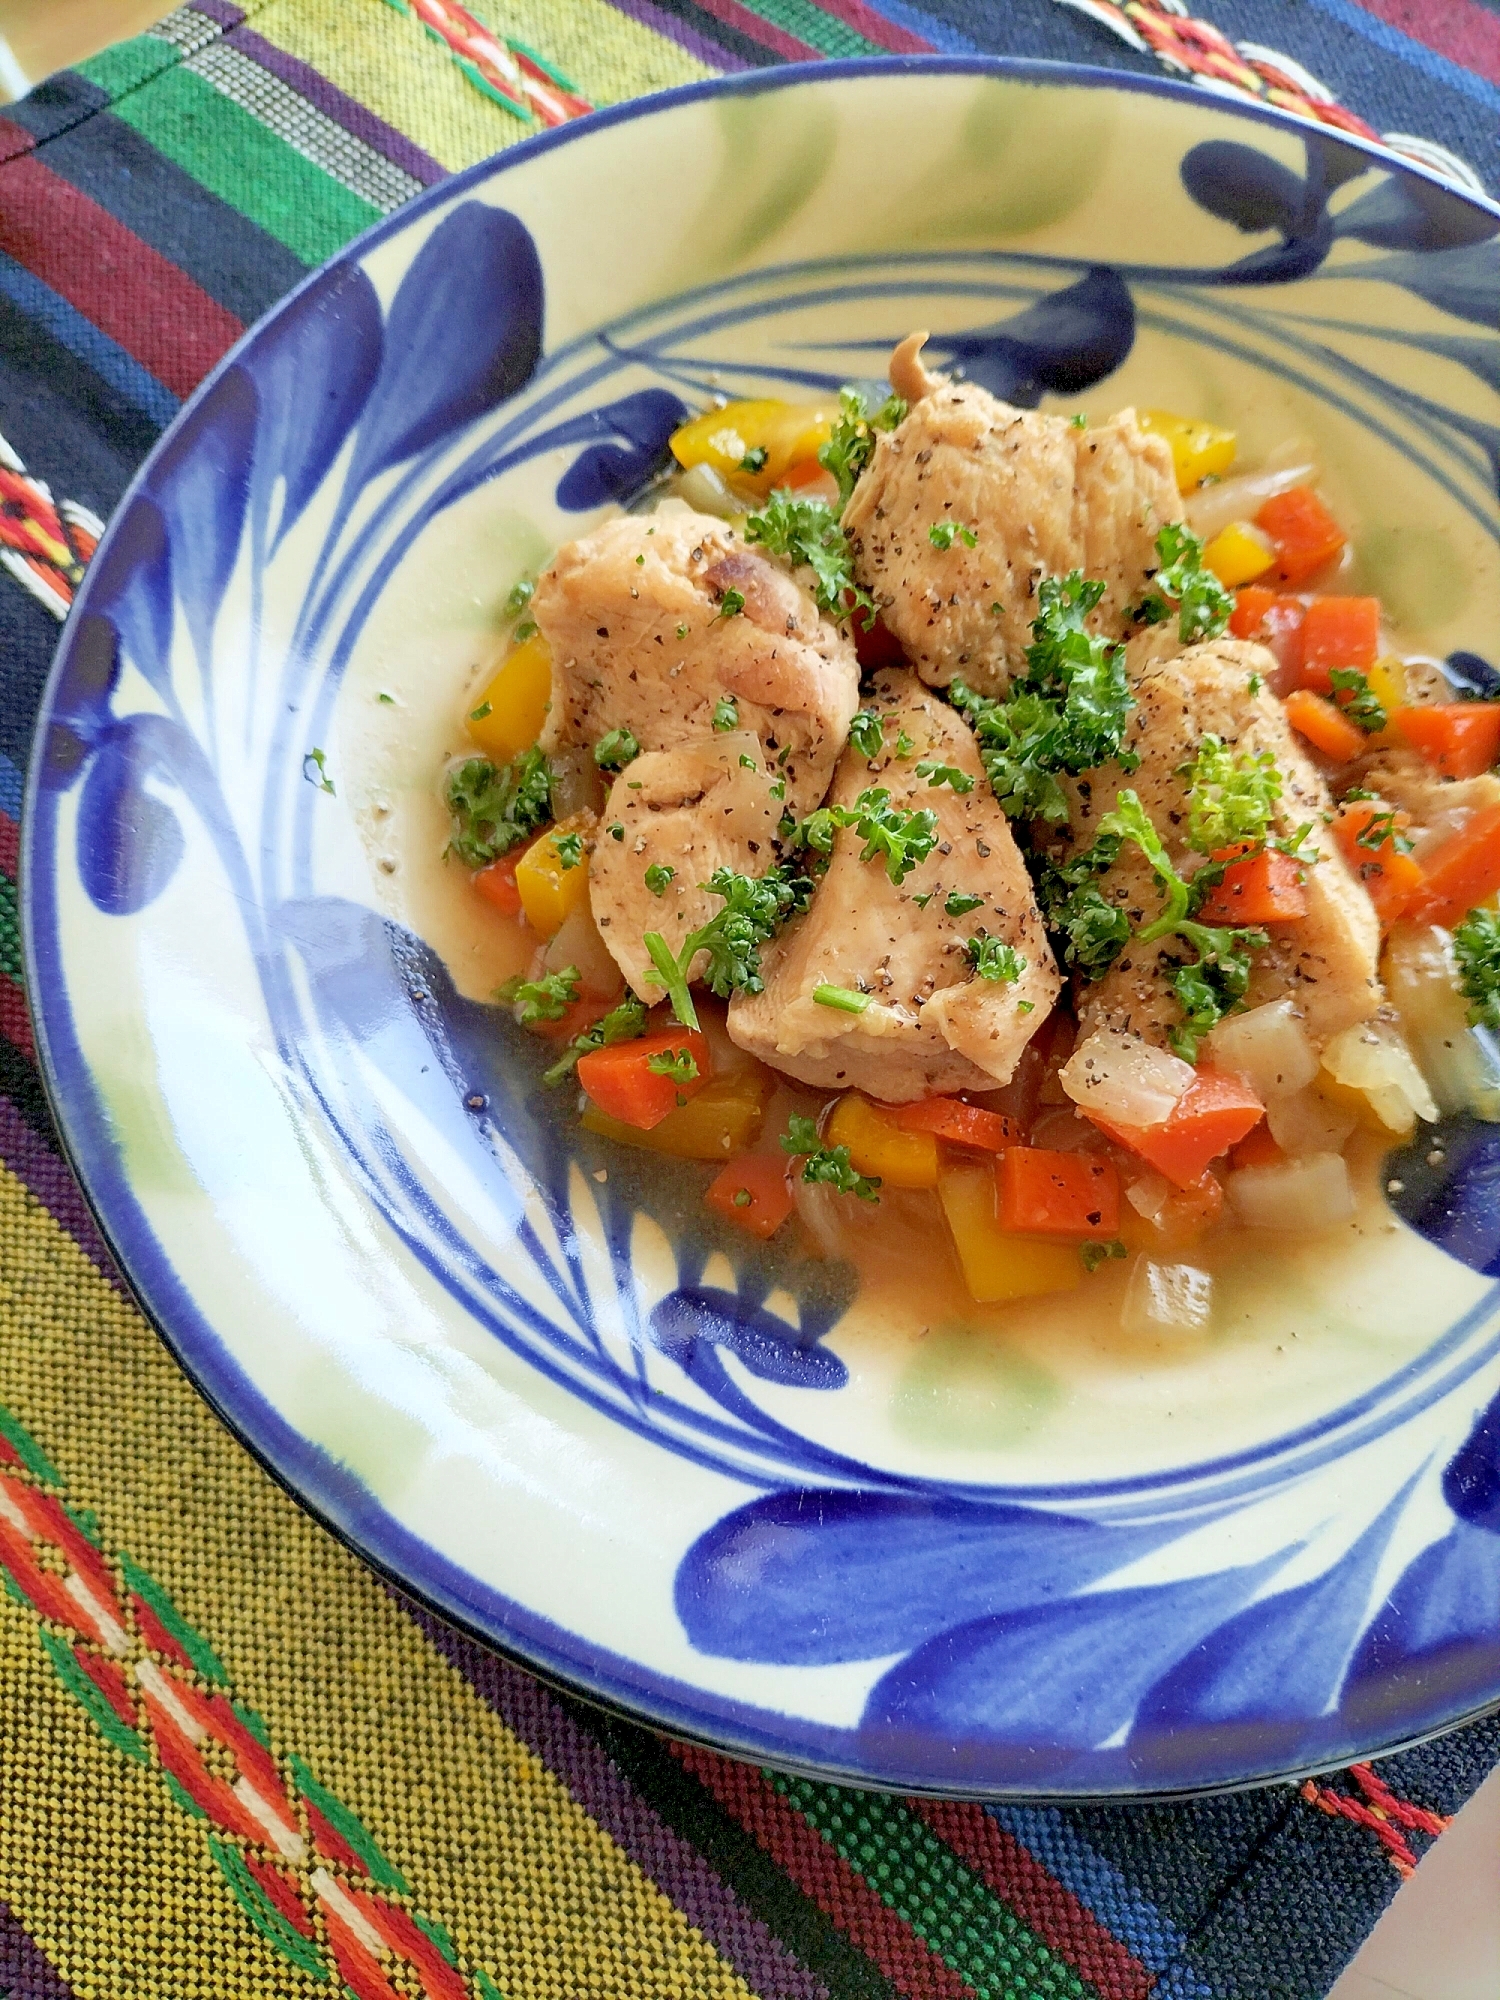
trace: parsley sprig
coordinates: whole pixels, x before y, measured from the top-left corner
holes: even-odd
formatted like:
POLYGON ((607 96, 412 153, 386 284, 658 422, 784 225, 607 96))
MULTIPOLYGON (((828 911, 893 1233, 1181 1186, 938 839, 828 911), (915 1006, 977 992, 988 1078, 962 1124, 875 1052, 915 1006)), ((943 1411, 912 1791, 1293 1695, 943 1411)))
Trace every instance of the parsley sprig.
POLYGON ((643 941, 653 966, 646 979, 663 987, 679 1023, 692 1031, 699 1027, 688 978, 699 951, 709 954, 702 981, 721 999, 740 991, 754 993, 762 990, 759 951, 786 920, 808 908, 814 885, 806 875, 779 864, 759 877, 742 876, 727 868, 718 868, 703 887, 724 900, 724 907, 711 920, 689 933, 676 955, 659 932, 646 932, 643 941))
POLYGON ((617 1005, 572 1041, 559 1059, 543 1072, 543 1082, 550 1087, 561 1084, 572 1074, 581 1056, 600 1048, 639 1038, 646 1030, 648 1014, 645 1004, 633 994, 627 993, 617 1005))
POLYGON ((836 512, 825 501, 796 497, 780 487, 772 493, 762 509, 747 516, 744 532, 747 543, 757 544, 813 571, 815 600, 822 611, 842 620, 856 604, 873 615, 875 607, 870 594, 854 584, 852 548, 836 512))
POLYGON ((1335 700, 1345 715, 1367 734, 1377 734, 1387 727, 1389 719, 1386 708, 1374 691, 1366 674, 1356 668, 1332 668, 1329 675, 1335 700))
POLYGON ((818 452, 818 462, 838 480, 840 510, 846 505, 874 450, 876 432, 893 430, 904 420, 908 409, 906 401, 893 393, 872 414, 866 396, 857 388, 846 386, 839 393, 840 412, 827 443, 818 452))
POLYGON ((1500 1033, 1500 912, 1482 907, 1471 911, 1453 931, 1453 949, 1459 972, 1460 990, 1469 1003, 1469 1024, 1500 1033))
POLYGON ((1176 611, 1179 637, 1185 645, 1218 637, 1226 628, 1235 608, 1235 597, 1202 562, 1204 541, 1182 524, 1164 524, 1156 538, 1156 552, 1161 566, 1136 615, 1144 622, 1153 624, 1165 621, 1176 611))
POLYGON ((975 977, 994 983, 1016 983, 1028 965, 1026 957, 1009 944, 981 930, 966 941, 964 951, 975 977))
POLYGON ((899 886, 911 870, 927 858, 938 840, 937 813, 923 807, 903 812, 891 805, 889 789, 875 786, 860 793, 852 807, 824 806, 803 820, 790 834, 791 843, 826 857, 831 852, 836 831, 849 828, 864 842, 860 862, 882 859, 892 886, 899 886))
POLYGON ((848 1145, 822 1146, 814 1119, 793 1113, 780 1143, 783 1151, 802 1162, 800 1177, 805 1183, 830 1185, 842 1193, 851 1193, 861 1200, 875 1202, 879 1200, 880 1176, 863 1176, 854 1169, 848 1145))
POLYGON ((575 966, 569 966, 535 981, 524 980, 518 976, 504 983, 494 995, 499 1003, 512 1006, 518 1023, 527 1027, 560 1020, 577 997, 581 974, 575 966))
POLYGON ((541 749, 532 747, 510 763, 498 766, 486 758, 469 758, 449 773, 444 796, 454 823, 448 850, 469 868, 478 868, 503 855, 551 818, 549 766, 541 749))
POLYGON ((1183 778, 1189 791, 1187 837, 1191 848, 1206 855, 1244 842, 1263 844, 1284 786, 1272 752, 1233 753, 1215 733, 1205 733, 1193 758, 1178 768, 1177 775, 1183 778))
POLYGON ((1124 908, 1107 900, 1096 879, 1117 859, 1120 841, 1104 837, 1087 850, 1065 862, 1039 861, 1036 871, 1037 891, 1051 931, 1055 934, 1061 955, 1068 966, 1093 981, 1102 978, 1131 937, 1130 920, 1124 908))
POLYGON ((648 1072, 667 1078, 679 1086, 696 1081, 699 1075, 699 1068, 691 1050, 684 1048, 662 1050, 646 1058, 648 1072))

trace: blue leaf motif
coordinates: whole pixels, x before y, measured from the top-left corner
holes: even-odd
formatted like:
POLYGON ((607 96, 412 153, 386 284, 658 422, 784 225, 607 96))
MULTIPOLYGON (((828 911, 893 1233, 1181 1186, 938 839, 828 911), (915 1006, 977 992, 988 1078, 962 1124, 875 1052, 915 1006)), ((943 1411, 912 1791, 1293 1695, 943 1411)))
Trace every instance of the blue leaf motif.
POLYGON ((1181 160, 1180 175, 1186 191, 1199 207, 1247 234, 1274 230, 1289 238, 1304 232, 1308 221, 1308 187, 1299 175, 1254 147, 1231 141, 1206 141, 1192 148, 1181 160))
POLYGON ((1475 205, 1415 175, 1385 175, 1376 186, 1346 206, 1333 221, 1334 233, 1383 248, 1427 252, 1445 250, 1488 240, 1500 233, 1500 223, 1475 205))
POLYGON ((166 524, 154 500, 139 492, 113 521, 107 537, 88 575, 87 604, 90 613, 108 620, 139 671, 160 691, 168 681, 173 615, 172 571, 166 524))
POLYGON ((1483 1410, 1466 1440, 1443 1471, 1443 1495, 1450 1509, 1462 1521, 1491 1533, 1500 1533, 1500 1395, 1483 1410))
POLYGON ((740 1299, 736 1293, 710 1288, 682 1288, 666 1296, 652 1312, 651 1325, 656 1344, 690 1374, 704 1352, 721 1348, 733 1353, 746 1369, 761 1379, 794 1387, 828 1390, 843 1388, 848 1378, 844 1362, 820 1345, 800 1341, 785 1321, 740 1299))
POLYGON ((1340 277, 1377 279, 1401 285, 1440 310, 1492 330, 1500 319, 1500 242, 1488 241, 1432 252, 1402 251, 1368 263, 1340 265, 1340 277))
POLYGON ((634 496, 658 468, 672 433, 685 419, 688 411, 678 397, 659 388, 633 393, 537 439, 538 446, 587 439, 599 439, 580 454, 557 485, 556 496, 559 507, 581 513, 634 496))
POLYGON ((487 413, 519 390, 533 375, 541 352, 544 292, 542 268, 534 242, 523 224, 507 211, 469 200, 448 215, 423 245, 404 276, 388 316, 382 362, 369 419, 361 426, 350 482, 353 489, 487 413))
POLYGON ((1407 1700, 1411 1677, 1418 1672, 1444 1714, 1452 1714, 1470 1698, 1467 1691, 1476 1685, 1494 1685, 1500 1666, 1500 1568, 1496 1565, 1492 1522, 1476 1528, 1461 1520, 1449 1534, 1425 1548, 1400 1577, 1370 1625, 1350 1670, 1342 1703, 1368 1722, 1392 1706, 1399 1711, 1407 1700), (1449 1687, 1458 1689, 1458 1702, 1450 1702, 1449 1687))
POLYGON ((360 266, 344 263, 326 269, 269 320, 238 366, 253 380, 259 401, 255 475, 268 491, 278 473, 285 481, 285 494, 276 537, 278 542, 300 518, 367 403, 380 370, 384 336, 380 305, 371 281, 360 266))
POLYGON ((162 514, 172 555, 173 580, 200 662, 207 663, 213 626, 238 553, 247 505, 257 419, 257 397, 254 383, 242 371, 233 368, 182 417, 159 449, 151 468, 149 489, 162 514))
MULTIPOLYGON (((1447 655, 1445 664, 1448 676, 1457 686, 1485 699, 1492 699, 1500 694, 1500 672, 1484 657, 1468 651, 1455 651, 1447 655)), ((1495 387, 1500 388, 1500 378, 1496 379, 1495 387)))
POLYGON ((929 351, 947 362, 960 364, 967 377, 1006 401, 1032 408, 1044 392, 1075 394, 1110 375, 1129 356, 1135 336, 1135 308, 1129 288, 1114 270, 1097 266, 1078 281, 1038 301, 1008 319, 982 328, 932 336, 929 351))
POLYGON ((173 808, 147 791, 147 780, 171 775, 162 731, 176 727, 151 716, 133 716, 107 724, 99 733, 81 798, 77 835, 78 869, 85 891, 99 911, 112 916, 131 916, 148 906, 166 888, 184 853, 185 838, 173 808))
POLYGON ((1461 1115, 1421 1129, 1416 1139, 1389 1155, 1383 1169, 1400 1187, 1387 1197, 1395 1211, 1425 1238, 1470 1269, 1491 1277, 1500 1277, 1500 1128, 1461 1115))

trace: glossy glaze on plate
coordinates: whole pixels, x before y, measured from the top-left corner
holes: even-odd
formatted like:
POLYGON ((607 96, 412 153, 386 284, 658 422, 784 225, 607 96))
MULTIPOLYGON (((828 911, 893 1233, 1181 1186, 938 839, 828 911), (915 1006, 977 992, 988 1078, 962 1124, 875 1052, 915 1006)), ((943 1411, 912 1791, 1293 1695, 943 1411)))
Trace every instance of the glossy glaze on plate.
POLYGON ((326 1521, 418 1597, 541 1668, 665 1725, 759 1757, 879 1783, 980 1794, 1141 1792, 1241 1782, 1372 1752, 1500 1699, 1500 1144, 1479 1126, 1428 1138, 1398 1174, 1408 1190, 1352 1254, 1278 1246, 1208 1342, 1172 1352, 1081 1337, 1058 1312, 1016 1316, 1014 1334, 891 1324, 839 1268, 721 1241, 701 1219, 702 1170, 588 1146, 536 1081, 542 1061, 482 999, 495 982, 460 873, 444 874, 435 774, 512 582, 649 476, 674 425, 713 394, 795 393, 877 374, 896 337, 929 324, 932 355, 1022 404, 1168 406, 1239 429, 1244 463, 1303 436, 1394 620, 1427 653, 1494 650, 1500 573, 1499 215, 1352 143, 1170 87, 1041 66, 929 61, 796 69, 678 92, 539 140, 431 191, 306 283, 231 354, 156 451, 113 523, 68 627, 38 729, 25 853, 30 976, 49 1079, 73 1156, 123 1264, 183 1363, 245 1441, 326 1521))

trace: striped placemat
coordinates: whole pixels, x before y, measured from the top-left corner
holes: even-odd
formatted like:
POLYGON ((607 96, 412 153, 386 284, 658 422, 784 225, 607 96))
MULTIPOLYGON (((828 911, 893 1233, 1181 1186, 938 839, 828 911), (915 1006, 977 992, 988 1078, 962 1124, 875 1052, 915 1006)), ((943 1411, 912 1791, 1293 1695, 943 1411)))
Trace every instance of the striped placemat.
POLYGON ((14 884, 21 781, 37 699, 72 591, 131 472, 209 365, 304 272, 428 184, 546 126, 651 89, 786 59, 896 51, 1002 51, 1192 74, 1388 140, 1475 184, 1496 186, 1500 16, 1478 0, 1206 0, 1208 23, 1169 0, 822 0, 303 0, 192 0, 154 30, 56 77, 0 115, 0 1267, 0 1985, 15 1996, 228 2000, 339 1992, 364 2000, 645 2000, 756 1995, 761 2000, 1011 2000, 1319 2000, 1415 1860, 1500 1754, 1495 1724, 1320 1783, 1174 1807, 1060 1810, 921 1803, 786 1779, 665 1741, 545 1689, 414 1611, 311 1524, 216 1425, 126 1299, 56 1149, 37 1079, 22 992, 14 884))

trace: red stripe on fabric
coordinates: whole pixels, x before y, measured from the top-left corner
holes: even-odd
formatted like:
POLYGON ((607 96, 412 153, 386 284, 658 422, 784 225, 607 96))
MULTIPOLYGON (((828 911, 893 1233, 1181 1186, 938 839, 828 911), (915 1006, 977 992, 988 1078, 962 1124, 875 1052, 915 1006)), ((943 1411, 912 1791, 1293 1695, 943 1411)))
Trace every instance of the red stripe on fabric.
POLYGON ((669 1749, 774 1861, 910 2000, 973 2000, 973 1989, 896 1914, 826 1840, 796 1812, 758 1771, 685 1744, 669 1743, 669 1749))
POLYGON ((866 39, 893 53, 933 53, 936 47, 934 43, 899 26, 859 0, 817 0, 822 11, 843 22, 866 39))
POLYGON ((176 395, 186 397, 244 330, 242 322, 208 295, 181 270, 34 157, 13 158, 0 186, 0 248, 71 304, 176 395))
POLYGON ((0 1034, 34 1063, 36 1055, 33 1035, 25 998, 21 988, 7 975, 0 972, 0 1034))
POLYGON ((1111 2000, 1148 2000, 1155 1976, 1063 1885, 1032 1854, 976 1804, 908 1798, 905 1803, 1047 1944, 1111 2000))
POLYGON ((735 0, 696 0, 699 7, 714 18, 737 30, 764 48, 792 61, 823 60, 823 52, 778 28, 735 0))
POLYGON ((1476 0, 1358 0, 1363 9, 1461 67, 1477 73, 1494 82, 1500 82, 1500 19, 1476 0))
POLYGON ((0 869, 13 880, 17 880, 19 856, 19 826, 5 811, 0 811, 0 869))

